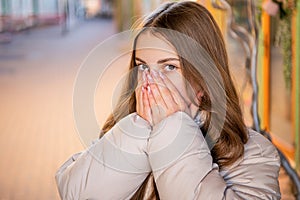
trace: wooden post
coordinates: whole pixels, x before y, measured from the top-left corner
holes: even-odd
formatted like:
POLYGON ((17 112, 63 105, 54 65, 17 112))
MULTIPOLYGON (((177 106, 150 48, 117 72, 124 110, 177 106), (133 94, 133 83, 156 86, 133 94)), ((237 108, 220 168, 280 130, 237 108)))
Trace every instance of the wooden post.
POLYGON ((259 95, 260 97, 259 104, 261 120, 261 128, 266 129, 268 132, 270 129, 270 47, 271 49, 270 40, 270 17, 264 10, 262 13, 262 31, 260 39, 260 46, 259 50, 260 50, 259 56, 260 64, 260 68, 258 69, 260 74, 259 82, 260 88, 259 95))

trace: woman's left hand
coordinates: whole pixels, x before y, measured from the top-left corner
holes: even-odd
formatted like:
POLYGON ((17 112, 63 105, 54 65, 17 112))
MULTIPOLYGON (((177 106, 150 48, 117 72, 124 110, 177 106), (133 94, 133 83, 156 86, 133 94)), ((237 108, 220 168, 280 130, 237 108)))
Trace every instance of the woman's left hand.
POLYGON ((150 109, 151 113, 151 125, 153 126, 157 124, 165 118, 169 116, 178 111, 183 111, 190 115, 190 110, 187 105, 185 101, 177 89, 169 79, 163 74, 159 72, 154 71, 150 71, 152 72, 147 74, 148 87, 143 90, 144 96, 145 96, 143 100, 145 105, 149 105, 143 108, 146 109, 150 109))

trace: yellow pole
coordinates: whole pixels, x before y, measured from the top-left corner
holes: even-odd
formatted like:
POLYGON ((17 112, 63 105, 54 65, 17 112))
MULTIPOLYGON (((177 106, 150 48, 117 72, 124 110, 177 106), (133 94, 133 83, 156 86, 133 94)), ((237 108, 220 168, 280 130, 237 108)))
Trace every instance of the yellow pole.
POLYGON ((262 57, 262 67, 261 71, 262 75, 261 82, 262 87, 260 87, 262 91, 260 94, 262 95, 262 100, 260 103, 262 110, 261 127, 267 130, 268 131, 270 131, 270 47, 271 49, 270 42, 270 17, 264 10, 262 13, 262 43, 263 47, 262 48, 263 52, 262 57))
POLYGON ((211 1, 205 0, 207 1, 199 0, 197 2, 206 7, 207 11, 208 9, 210 13, 211 13, 218 25, 224 37, 225 37, 226 29, 226 12, 217 9, 213 7, 211 1))

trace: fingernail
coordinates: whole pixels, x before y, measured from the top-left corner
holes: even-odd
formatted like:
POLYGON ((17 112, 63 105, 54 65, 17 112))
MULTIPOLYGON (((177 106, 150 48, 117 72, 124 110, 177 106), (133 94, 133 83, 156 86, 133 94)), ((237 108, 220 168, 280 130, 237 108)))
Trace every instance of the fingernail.
POLYGON ((149 93, 150 95, 151 91, 150 86, 147 86, 148 95, 149 93))
POLYGON ((159 74, 162 79, 165 79, 165 77, 162 72, 159 71, 159 74))
POLYGON ((145 89, 142 85, 142 91, 144 94, 145 90, 145 89))

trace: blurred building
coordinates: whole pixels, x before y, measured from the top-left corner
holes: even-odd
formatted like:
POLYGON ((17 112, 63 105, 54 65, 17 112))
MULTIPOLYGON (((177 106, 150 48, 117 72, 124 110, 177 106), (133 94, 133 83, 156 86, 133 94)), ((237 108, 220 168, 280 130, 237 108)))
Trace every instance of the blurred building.
POLYGON ((63 18, 63 12, 60 8, 59 2, 57 1, 30 0, 1 0, 1 14, 0 12, 1 20, 1 24, 0 31, 16 31, 28 28, 33 26, 39 23, 45 22, 52 23, 58 23, 59 20, 63 18))
POLYGON ((74 24, 78 18, 92 17, 99 13, 101 3, 105 0, 0 0, 0 32, 10 32, 22 30, 27 29, 33 27, 37 25, 43 25, 67 23, 70 25, 74 24))

